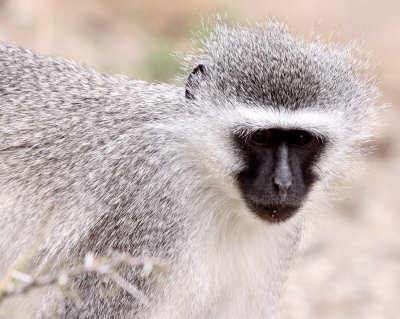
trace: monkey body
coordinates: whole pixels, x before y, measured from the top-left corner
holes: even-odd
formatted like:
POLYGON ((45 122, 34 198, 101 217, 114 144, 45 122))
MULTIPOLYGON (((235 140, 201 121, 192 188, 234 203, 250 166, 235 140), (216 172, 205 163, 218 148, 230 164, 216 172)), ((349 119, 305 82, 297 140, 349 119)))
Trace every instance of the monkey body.
POLYGON ((373 105, 374 88, 359 77, 345 52, 328 50, 320 44, 306 44, 293 38, 282 26, 274 24, 257 30, 219 25, 204 52, 188 58, 188 67, 194 69, 185 88, 161 84, 149 84, 124 77, 103 75, 73 62, 41 56, 6 44, 0 44, 0 188, 2 219, 0 226, 0 249, 4 266, 10 266, 18 254, 29 248, 37 237, 43 236, 32 262, 33 272, 48 268, 52 271, 82 262, 86 253, 92 252, 97 256, 107 255, 109 251, 126 252, 134 256, 149 255, 160 256, 170 264, 169 272, 144 278, 137 270, 124 267, 120 275, 138 287, 149 299, 149 304, 143 304, 106 278, 92 274, 81 276, 70 285, 80 293, 81 303, 77 305, 69 298, 46 302, 38 317, 45 318, 275 318, 279 312, 279 300, 287 270, 295 253, 307 211, 317 190, 340 170, 334 165, 350 156, 351 151, 369 136, 365 132, 373 105), (291 146, 291 141, 306 134, 316 135, 308 148, 291 146), (271 168, 274 180, 271 185, 259 174, 271 168), (305 167, 304 161, 314 164, 305 172, 296 173, 296 166, 305 167), (281 188, 285 180, 289 186, 281 188))

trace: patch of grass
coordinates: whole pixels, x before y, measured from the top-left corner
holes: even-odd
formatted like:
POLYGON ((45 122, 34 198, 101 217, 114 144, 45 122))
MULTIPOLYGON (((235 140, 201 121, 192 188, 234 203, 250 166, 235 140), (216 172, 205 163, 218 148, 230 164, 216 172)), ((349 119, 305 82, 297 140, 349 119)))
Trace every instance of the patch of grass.
POLYGON ((156 45, 150 48, 142 63, 140 68, 136 74, 137 78, 149 81, 172 82, 172 79, 178 74, 180 70, 180 66, 178 62, 172 57, 173 47, 164 42, 158 42, 156 45))

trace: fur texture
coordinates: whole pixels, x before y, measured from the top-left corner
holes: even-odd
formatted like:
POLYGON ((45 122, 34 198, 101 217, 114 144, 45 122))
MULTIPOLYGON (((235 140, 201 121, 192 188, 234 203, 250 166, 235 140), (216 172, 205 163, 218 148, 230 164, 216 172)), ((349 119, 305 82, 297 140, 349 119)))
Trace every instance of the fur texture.
POLYGON ((234 26, 218 23, 198 52, 185 58, 185 65, 190 70, 203 63, 206 73, 196 75, 188 87, 197 97, 192 100, 185 99, 185 88, 163 84, 150 84, 125 77, 104 75, 70 61, 42 56, 4 43, 0 44, 0 241, 1 262, 7 267, 39 237, 43 237, 31 266, 33 272, 46 268, 52 271, 81 262, 87 251, 102 256, 111 250, 139 254, 161 255, 171 266, 170 272, 145 279, 132 269, 121 269, 122 276, 139 287, 149 297, 150 305, 142 305, 107 279, 93 275, 82 276, 72 283, 71 289, 77 289, 82 300, 78 307, 72 299, 55 300, 50 293, 38 318, 275 318, 279 312, 279 301, 287 270, 295 253, 306 213, 321 184, 316 185, 308 203, 289 221, 272 225, 255 217, 247 208, 238 189, 234 175, 244 166, 231 139, 232 132, 274 127, 307 129, 328 138, 329 143, 314 170, 324 184, 344 169, 369 135, 369 129, 375 111, 376 88, 363 75, 363 66, 352 57, 350 49, 324 45, 319 41, 308 43, 291 35, 285 27, 275 21, 254 27, 234 26))

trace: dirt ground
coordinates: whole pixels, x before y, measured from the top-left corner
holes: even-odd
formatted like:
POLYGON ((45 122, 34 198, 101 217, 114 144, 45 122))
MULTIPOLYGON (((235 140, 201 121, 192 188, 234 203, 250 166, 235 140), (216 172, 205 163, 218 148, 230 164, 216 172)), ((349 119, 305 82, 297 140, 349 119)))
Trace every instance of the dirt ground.
MULTIPOLYGON (((285 21, 298 33, 307 33, 312 29, 326 39, 332 39, 345 43, 353 39, 360 41, 366 54, 372 51, 371 64, 375 66, 376 79, 382 92, 381 102, 392 106, 381 116, 386 124, 377 129, 376 149, 366 160, 362 171, 353 174, 352 178, 339 181, 340 189, 333 195, 330 203, 311 215, 299 255, 290 272, 283 305, 283 319, 341 318, 396 319, 400 317, 400 127, 400 1, 389 0, 269 1, 265 0, 247 1, 174 1, 140 0, 136 1, 76 0, 0 0, 0 40, 14 43, 44 53, 68 57, 105 72, 123 73, 146 80, 170 80, 178 70, 178 65, 169 54, 173 50, 187 50, 191 33, 199 27, 199 18, 220 11, 228 12, 230 17, 241 21, 263 19, 273 16, 285 21)), ((36 306, 37 294, 30 294, 26 299, 4 304, 0 310, 0 319, 17 318, 31 318, 28 312, 36 306), (24 310, 14 311, 15 304, 22 304, 24 310)))

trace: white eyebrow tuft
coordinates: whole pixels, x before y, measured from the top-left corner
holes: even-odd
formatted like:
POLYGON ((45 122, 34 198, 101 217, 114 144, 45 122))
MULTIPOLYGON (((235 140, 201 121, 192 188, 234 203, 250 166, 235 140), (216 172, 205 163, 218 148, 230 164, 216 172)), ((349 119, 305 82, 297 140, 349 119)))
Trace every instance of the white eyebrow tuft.
POLYGON ((266 129, 270 128, 293 129, 306 130, 312 132, 317 135, 321 135, 330 138, 340 135, 341 131, 344 131, 343 124, 343 116, 338 113, 332 113, 326 114, 326 112, 322 113, 317 110, 310 110, 300 109, 296 110, 278 109, 259 107, 240 106, 235 110, 237 113, 237 123, 238 127, 245 125, 247 129, 266 129))

